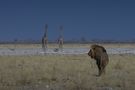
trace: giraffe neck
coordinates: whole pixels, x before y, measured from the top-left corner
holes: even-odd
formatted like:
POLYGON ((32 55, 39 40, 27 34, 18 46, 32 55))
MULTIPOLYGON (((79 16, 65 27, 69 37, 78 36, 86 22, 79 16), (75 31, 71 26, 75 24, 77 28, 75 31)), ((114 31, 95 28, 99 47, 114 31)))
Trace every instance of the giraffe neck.
POLYGON ((47 34, 45 32, 44 37, 47 37, 47 34))
POLYGON ((44 37, 47 37, 47 27, 44 33, 44 37))

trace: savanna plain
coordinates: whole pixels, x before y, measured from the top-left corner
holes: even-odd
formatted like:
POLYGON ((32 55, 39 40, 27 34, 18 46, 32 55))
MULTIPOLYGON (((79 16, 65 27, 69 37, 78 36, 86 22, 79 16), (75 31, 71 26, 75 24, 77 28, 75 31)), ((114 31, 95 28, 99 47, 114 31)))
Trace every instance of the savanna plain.
MULTIPOLYGON (((109 54, 109 63, 106 68, 106 74, 101 76, 102 77, 97 77, 98 71, 95 60, 91 59, 87 54, 83 54, 79 55, 41 55, 13 56, 0 56, 0 90, 134 90, 135 88, 135 55, 131 54, 109 54)), ((123 48, 127 47, 130 48, 134 48, 134 45, 128 44, 114 44, 116 45, 108 44, 101 44, 107 48, 121 47, 123 48)), ((90 47, 90 45, 88 44, 83 44, 79 45, 75 44, 77 45, 65 45, 65 47, 90 47)), ((27 48, 31 47, 36 48, 34 47, 40 48, 40 45, 16 45, 16 47, 20 47, 27 48)), ((14 47, 14 45, 1 45, 0 48, 14 47)), ((49 48, 52 48, 56 45, 50 45, 51 47, 49 48)))

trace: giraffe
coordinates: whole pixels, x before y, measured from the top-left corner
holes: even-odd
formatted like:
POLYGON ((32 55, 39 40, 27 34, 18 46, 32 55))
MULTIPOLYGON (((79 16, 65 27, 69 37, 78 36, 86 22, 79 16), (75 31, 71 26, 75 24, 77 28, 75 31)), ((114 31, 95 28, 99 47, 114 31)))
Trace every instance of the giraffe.
POLYGON ((63 31, 62 33, 63 29, 63 26, 60 26, 60 35, 58 39, 59 50, 61 50, 62 52, 63 48, 63 31))
POLYGON ((48 25, 46 23, 45 27, 45 31, 44 34, 42 38, 42 48, 44 51, 45 53, 47 49, 48 40, 47 35, 48 28, 48 25))

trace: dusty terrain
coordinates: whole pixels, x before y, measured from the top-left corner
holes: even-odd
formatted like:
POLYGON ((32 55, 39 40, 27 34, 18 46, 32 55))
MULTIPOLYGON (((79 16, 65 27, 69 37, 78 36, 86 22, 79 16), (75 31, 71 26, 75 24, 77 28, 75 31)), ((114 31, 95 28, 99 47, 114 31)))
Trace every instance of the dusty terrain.
MULTIPOLYGON (((55 49, 58 49, 57 45, 54 44, 48 45, 49 47, 46 51, 46 52, 43 51, 41 47, 41 45, 37 44, 38 45, 34 44, 36 45, 0 45, 0 55, 20 55, 18 56, 25 55, 38 55, 51 54, 49 55, 54 54, 85 54, 89 51, 90 45, 91 44, 72 44, 74 45, 70 44, 64 45, 64 47, 62 51, 61 50, 55 51, 55 49)), ((128 44, 123 45, 121 44, 113 44, 115 45, 109 44, 103 44, 103 45, 107 50, 108 54, 135 54, 135 47, 134 49, 135 45, 134 44, 130 44, 132 45, 128 44)))

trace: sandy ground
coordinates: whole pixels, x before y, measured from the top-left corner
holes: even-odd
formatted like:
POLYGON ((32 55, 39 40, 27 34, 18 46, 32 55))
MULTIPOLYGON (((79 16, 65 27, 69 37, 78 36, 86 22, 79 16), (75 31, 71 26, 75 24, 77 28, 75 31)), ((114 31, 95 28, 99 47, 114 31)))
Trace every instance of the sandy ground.
MULTIPOLYGON (((0 48, 0 54, 1 56, 6 55, 42 55, 47 54, 51 55, 58 54, 84 54, 88 53, 89 49, 90 48, 63 48, 63 50, 60 50, 56 48, 49 48, 44 52, 42 48, 18 48, 14 49, 10 48, 0 48)), ((109 54, 135 54, 135 48, 108 48, 106 49, 108 53, 109 54)))

